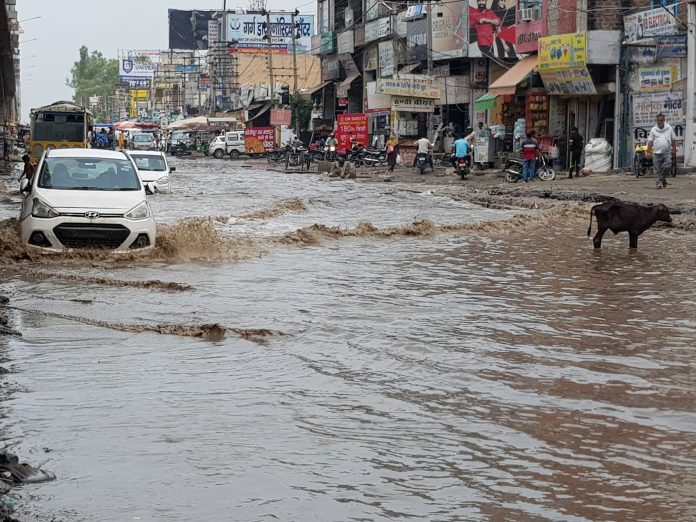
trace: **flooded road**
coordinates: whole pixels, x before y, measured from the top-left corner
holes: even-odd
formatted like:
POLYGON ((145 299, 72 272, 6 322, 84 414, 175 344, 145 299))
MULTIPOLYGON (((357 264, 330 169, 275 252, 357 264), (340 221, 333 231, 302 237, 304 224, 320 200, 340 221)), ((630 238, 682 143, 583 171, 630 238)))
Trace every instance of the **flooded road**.
MULTIPOLYGON (((425 520, 448 521, 505 520, 692 520, 696 518, 696 378, 693 361, 696 342, 696 237, 658 228, 643 235, 638 252, 628 252, 626 236, 606 237, 603 251, 595 254, 585 236, 589 216, 585 210, 507 211, 485 209, 408 185, 321 181, 317 176, 273 173, 236 161, 178 161, 173 194, 151 197, 164 244, 150 257, 112 262, 99 258, 45 259, 4 264, 0 292, 12 298, 11 318, 23 338, 0 340, 8 369, 0 432, 13 452, 58 474, 56 482, 22 487, 20 511, 37 519, 100 521, 425 520), (227 336, 207 335, 213 323, 227 330, 227 336)), ((14 217, 17 195, 3 199, 1 217, 14 217)), ((0 238, 12 233, 6 222, 0 238)))

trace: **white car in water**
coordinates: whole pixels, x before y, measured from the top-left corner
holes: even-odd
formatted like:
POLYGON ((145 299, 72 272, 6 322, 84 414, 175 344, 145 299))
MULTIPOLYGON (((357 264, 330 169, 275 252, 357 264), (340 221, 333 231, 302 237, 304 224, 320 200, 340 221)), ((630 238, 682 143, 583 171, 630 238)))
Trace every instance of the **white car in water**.
POLYGON ((51 252, 87 248, 112 250, 116 252, 131 252, 153 248, 155 244, 156 226, 146 195, 145 189, 131 158, 125 152, 89 149, 55 149, 44 152, 30 184, 23 180, 21 190, 24 197, 20 217, 21 236, 24 243, 30 250, 51 252))
POLYGON ((169 166, 164 153, 152 151, 131 151, 127 152, 135 164, 139 175, 142 182, 148 185, 153 192, 162 192, 169 193, 171 190, 171 179, 170 174, 177 169, 169 166))
POLYGON ((158 149, 157 143, 153 134, 149 133, 137 133, 130 136, 128 146, 129 150, 136 150, 157 151, 158 149))

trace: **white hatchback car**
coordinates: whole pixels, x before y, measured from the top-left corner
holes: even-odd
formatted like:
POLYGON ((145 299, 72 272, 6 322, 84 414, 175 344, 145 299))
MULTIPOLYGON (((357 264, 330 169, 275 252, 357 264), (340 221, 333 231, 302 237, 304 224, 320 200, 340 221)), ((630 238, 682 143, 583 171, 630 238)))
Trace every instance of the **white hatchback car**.
POLYGON ((132 151, 127 152, 134 162, 141 180, 145 183, 149 185, 153 192, 162 192, 169 193, 171 190, 171 180, 170 173, 176 171, 175 167, 169 167, 168 163, 165 156, 162 152, 148 151, 132 151))
POLYGON ((23 180, 21 189, 24 196, 20 219, 21 236, 25 245, 32 250, 47 251, 88 248, 128 252, 153 248, 155 244, 156 227, 143 184, 132 161, 125 152, 89 149, 56 149, 46 151, 40 161, 30 184, 23 180))

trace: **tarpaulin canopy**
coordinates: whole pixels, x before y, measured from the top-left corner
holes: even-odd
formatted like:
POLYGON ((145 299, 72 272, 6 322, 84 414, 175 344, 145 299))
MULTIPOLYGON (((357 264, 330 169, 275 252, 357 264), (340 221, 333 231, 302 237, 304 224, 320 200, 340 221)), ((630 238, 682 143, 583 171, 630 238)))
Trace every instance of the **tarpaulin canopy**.
POLYGON ((208 118, 203 116, 196 117, 178 120, 171 123, 167 125, 167 129, 190 129, 198 127, 206 127, 209 125, 208 118))
POLYGON ((507 71, 497 80, 491 84, 488 90, 488 94, 495 96, 506 95, 514 95, 518 84, 522 82, 537 66, 537 55, 530 55, 519 61, 507 71))
POLYGON ((489 93, 485 93, 485 94, 478 98, 475 102, 475 109, 478 111, 482 111, 489 110, 494 108, 496 104, 497 95, 493 95, 489 93))
POLYGON ((113 124, 113 129, 121 131, 135 129, 153 129, 158 127, 158 124, 147 123, 128 121, 120 122, 113 124))

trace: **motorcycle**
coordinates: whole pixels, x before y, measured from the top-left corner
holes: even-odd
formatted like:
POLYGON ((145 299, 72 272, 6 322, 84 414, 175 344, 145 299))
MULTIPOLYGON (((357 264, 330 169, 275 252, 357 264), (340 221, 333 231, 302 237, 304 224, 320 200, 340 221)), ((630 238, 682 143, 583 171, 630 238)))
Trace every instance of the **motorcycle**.
MULTIPOLYGON (((509 158, 506 163, 503 170, 505 174, 506 181, 510 183, 515 183, 518 181, 523 179, 523 160, 518 158, 509 158)), ((551 166, 551 161, 547 154, 543 153, 537 159, 536 177, 537 176, 544 181, 552 181, 556 176, 555 170, 551 166)))
POLYGON ((366 166, 382 166, 386 164, 387 158, 385 150, 373 149, 365 149, 362 153, 361 158, 361 162, 366 166))
POLYGON ((337 156, 337 149, 336 145, 333 145, 333 144, 326 147, 325 158, 326 161, 335 161, 337 156))
POLYGON ((426 170, 429 166, 428 155, 423 153, 418 153, 416 159, 416 165, 415 165, 418 169, 421 175, 425 175, 426 170))
MULTIPOLYGON (((635 147, 633 166, 634 174, 636 178, 646 175, 647 172, 653 168, 653 158, 647 156, 647 143, 642 142, 638 142, 635 147)), ((670 173, 672 177, 676 177, 677 171, 677 166, 676 155, 671 155, 671 169, 670 173)))
POLYGON ((469 155, 464 157, 460 157, 456 159, 455 168, 456 173, 462 180, 466 179, 470 172, 470 161, 471 159, 469 155))

